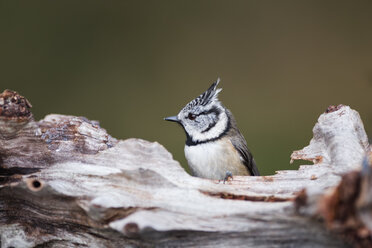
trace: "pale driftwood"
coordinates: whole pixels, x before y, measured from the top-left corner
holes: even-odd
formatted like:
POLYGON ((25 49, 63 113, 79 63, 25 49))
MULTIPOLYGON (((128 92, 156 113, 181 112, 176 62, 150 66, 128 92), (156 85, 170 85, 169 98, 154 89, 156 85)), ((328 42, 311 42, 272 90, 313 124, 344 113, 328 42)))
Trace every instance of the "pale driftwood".
POLYGON ((50 115, 35 123, 29 110, 31 106, 26 99, 11 91, 5 91, 0 97, 0 227, 1 247, 151 247, 156 246, 181 247, 226 247, 239 246, 250 247, 346 247, 351 244, 363 246, 371 244, 371 221, 367 218, 370 211, 369 173, 350 172, 359 169, 368 147, 367 137, 358 113, 346 106, 338 106, 321 115, 314 129, 314 137, 309 146, 292 154, 292 159, 306 159, 314 161, 314 165, 301 166, 299 170, 279 171, 276 175, 257 177, 236 177, 226 183, 189 176, 162 145, 138 139, 116 140, 96 123, 80 117, 57 115, 50 115), (349 172, 354 183, 346 184, 354 189, 352 196, 345 204, 350 207, 351 220, 356 226, 337 218, 341 214, 331 214, 343 207, 342 190, 341 175, 349 172))

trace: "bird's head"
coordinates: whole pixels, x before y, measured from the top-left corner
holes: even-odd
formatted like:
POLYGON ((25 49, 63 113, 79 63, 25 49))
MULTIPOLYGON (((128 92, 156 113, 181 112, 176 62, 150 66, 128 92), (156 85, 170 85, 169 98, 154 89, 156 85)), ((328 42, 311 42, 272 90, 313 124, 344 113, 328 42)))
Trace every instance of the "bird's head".
POLYGON ((205 92, 190 102, 179 112, 177 116, 166 117, 165 120, 179 123, 184 129, 187 136, 188 142, 197 143, 204 142, 219 137, 227 128, 229 120, 225 108, 218 99, 218 93, 222 90, 221 88, 217 89, 217 86, 221 80, 217 79, 205 92))

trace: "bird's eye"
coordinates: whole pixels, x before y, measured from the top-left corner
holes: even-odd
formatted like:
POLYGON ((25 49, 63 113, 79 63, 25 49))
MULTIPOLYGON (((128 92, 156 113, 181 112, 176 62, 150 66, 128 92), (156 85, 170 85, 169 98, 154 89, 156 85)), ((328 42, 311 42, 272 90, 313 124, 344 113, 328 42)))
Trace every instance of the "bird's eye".
POLYGON ((196 116, 195 114, 189 113, 188 118, 191 120, 195 120, 196 116))

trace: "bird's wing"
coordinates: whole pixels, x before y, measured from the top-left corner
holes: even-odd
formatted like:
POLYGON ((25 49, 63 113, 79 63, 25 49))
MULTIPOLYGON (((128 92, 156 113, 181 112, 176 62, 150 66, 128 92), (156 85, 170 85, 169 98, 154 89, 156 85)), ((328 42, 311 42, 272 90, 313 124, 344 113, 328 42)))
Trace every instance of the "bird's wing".
POLYGON ((227 108, 226 112, 229 118, 230 123, 231 127, 228 133, 228 137, 230 137, 230 140, 233 145, 238 152, 239 152, 242 162, 246 167, 252 176, 258 176, 260 175, 257 167, 252 155, 247 146, 246 140, 240 132, 237 126, 235 119, 232 114, 227 108))
POLYGON ((244 138, 240 132, 238 131, 235 137, 231 138, 231 142, 240 155, 243 163, 245 165, 252 176, 258 176, 260 175, 257 167, 253 157, 247 146, 246 142, 244 138))

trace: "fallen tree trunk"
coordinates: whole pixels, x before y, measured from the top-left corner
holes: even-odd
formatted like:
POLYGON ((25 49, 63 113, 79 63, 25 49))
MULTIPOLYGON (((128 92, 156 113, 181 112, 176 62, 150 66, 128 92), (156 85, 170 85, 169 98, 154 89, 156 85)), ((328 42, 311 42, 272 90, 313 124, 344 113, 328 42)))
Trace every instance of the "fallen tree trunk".
POLYGON ((321 115, 313 131, 314 135, 309 146, 292 154, 291 158, 311 160, 315 164, 301 166, 299 170, 281 171, 272 176, 250 177, 236 177, 226 183, 189 176, 162 145, 138 139, 116 140, 109 135, 95 122, 82 117, 59 115, 49 115, 39 122, 35 122, 30 111, 31 105, 26 99, 12 91, 4 91, 0 96, 0 225, 1 247, 108 247, 199 246, 228 247, 232 246, 277 247, 328 247, 371 246, 372 219, 368 218, 371 211, 370 161, 365 157, 364 170, 360 171, 363 159, 369 151, 368 140, 358 113, 346 106, 334 106, 321 115))

